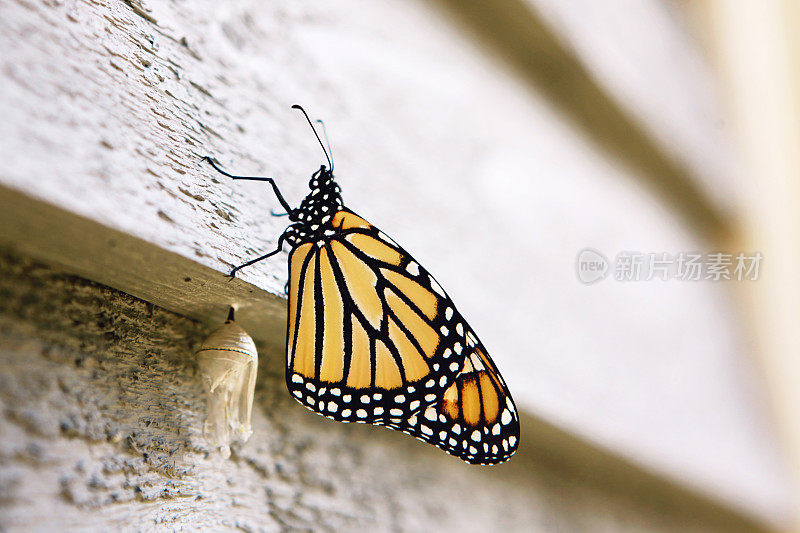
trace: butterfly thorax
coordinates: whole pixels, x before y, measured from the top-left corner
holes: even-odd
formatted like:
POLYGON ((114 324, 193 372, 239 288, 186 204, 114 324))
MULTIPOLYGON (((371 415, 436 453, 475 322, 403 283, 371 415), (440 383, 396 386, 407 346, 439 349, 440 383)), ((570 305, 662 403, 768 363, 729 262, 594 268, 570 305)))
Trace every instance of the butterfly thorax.
POLYGON ((292 214, 291 219, 297 221, 287 229, 284 235, 288 243, 293 247, 305 242, 325 240, 334 234, 330 225, 331 218, 343 207, 339 184, 337 184, 331 171, 323 165, 318 171, 313 174, 309 182, 309 187, 311 191, 292 214))

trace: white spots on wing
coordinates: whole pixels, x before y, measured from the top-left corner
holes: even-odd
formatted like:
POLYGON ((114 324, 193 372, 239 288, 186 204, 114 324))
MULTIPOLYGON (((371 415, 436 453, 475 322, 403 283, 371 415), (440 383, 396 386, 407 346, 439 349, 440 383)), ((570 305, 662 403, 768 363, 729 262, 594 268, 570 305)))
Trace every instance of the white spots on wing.
POLYGON ((463 325, 462 323, 458 323, 456 327, 456 331, 459 336, 461 336, 464 334, 464 330, 463 325))
POLYGON ((432 388, 435 384, 435 383, 434 379, 430 379, 426 382, 425 387, 428 388, 432 388))
POLYGON ((367 395, 363 395, 360 399, 362 404, 368 404, 370 401, 370 397, 367 395))
POLYGON ((430 283, 432 288, 436 292, 442 297, 446 297, 444 291, 437 281, 430 276, 429 277, 430 283))
POLYGON ((513 447, 516 444, 517 440, 516 436, 510 436, 508 439, 509 445, 513 447))
POLYGON ((511 412, 511 413, 515 413, 515 408, 513 403, 507 397, 506 403, 507 407, 511 412))
POLYGON ((454 346, 453 348, 456 354, 459 355, 462 353, 463 349, 462 344, 457 342, 454 346))
POLYGON ((471 439, 474 441, 479 442, 481 439, 481 434, 479 430, 474 430, 472 434, 471 435, 471 439))
POLYGON ((405 398, 406 399, 404 395, 397 395, 395 398, 395 402, 397 403, 401 403, 405 402, 405 398))
POLYGON ((349 409, 345 409, 341 413, 343 417, 349 417, 352 413, 353 412, 349 409))
POLYGON ((298 398, 302 398, 302 392, 298 390, 294 390, 293 393, 294 396, 298 398))
POLYGON ((292 382, 297 383, 302 383, 303 381, 303 379, 301 375, 295 373, 292 377, 292 382))
POLYGON ((379 406, 377 407, 375 407, 373 412, 374 412, 375 415, 379 415, 383 414, 384 410, 384 408, 379 406))
POLYGON ((406 266, 406 270, 411 274, 414 276, 419 276, 420 271, 419 270, 419 265, 416 263, 412 261, 406 266))
POLYGON ((512 417, 510 412, 508 409, 504 409, 504 410, 501 416, 501 421, 503 425, 507 425, 508 424, 512 421, 512 417))
POLYGON ((492 434, 495 435, 499 435, 501 431, 501 427, 499 423, 495 423, 493 427, 492 428, 492 434))
POLYGON ((380 239, 395 245, 397 247, 397 243, 382 231, 378 230, 378 235, 380 239))
POLYGON ((380 393, 374 393, 373 395, 373 399, 376 400, 376 401, 381 399, 382 398, 382 394, 380 393))
POLYGON ((445 431, 440 431, 439 433, 439 437, 440 441, 444 442, 447 436, 447 432, 445 431))
POLYGON ((436 399, 436 395, 434 394, 429 394, 424 397, 426 402, 431 402, 435 400, 436 399))
POLYGON ((309 382, 309 383, 306 384, 306 388, 310 391, 314 392, 316 389, 315 385, 309 382))
POLYGON ((452 355, 452 352, 450 348, 446 348, 443 353, 443 358, 447 359, 448 358, 452 355))
POLYGON ((452 429, 453 433, 458 434, 462 433, 461 432, 461 428, 459 424, 454 424, 452 429))
POLYGON ((459 369, 459 364, 456 360, 449 365, 449 369, 454 372, 459 369))
POLYGON ((409 405, 409 407, 412 411, 417 409, 420 405, 420 401, 418 400, 413 400, 409 405))
POLYGON ((445 311, 445 317, 448 322, 452 318, 454 311, 452 307, 447 307, 445 311))
POLYGON ((447 327, 443 325, 442 327, 441 325, 440 332, 441 332, 443 336, 447 336, 449 333, 449 331, 447 327))
POLYGON ((356 412, 356 416, 360 418, 366 418, 367 414, 366 410, 362 409, 358 409, 356 412))
POLYGON ((395 408, 389 411, 390 414, 394 416, 400 416, 404 413, 403 412, 401 409, 395 408))
POLYGON ((341 395, 341 391, 339 388, 335 388, 330 391, 332 395, 337 396, 341 395))
POLYGON ((473 454, 473 455, 477 453, 477 449, 473 446, 470 446, 469 449, 470 453, 473 454))
POLYGON ((439 383, 440 387, 444 387, 447 382, 447 376, 442 376, 439 381, 439 383))
POLYGON ((342 398, 343 402, 348 403, 352 400, 352 396, 350 395, 344 395, 342 398))
POLYGON ((427 426, 423 424, 421 424, 420 427, 420 431, 424 434, 428 435, 432 435, 433 433, 432 429, 427 426))
POLYGON ((469 346, 473 346, 477 345, 477 339, 471 331, 468 331, 466 335, 466 341, 469 346))
POLYGON ((338 406, 335 402, 331 401, 329 402, 328 403, 328 411, 332 412, 336 412, 338 410, 338 406))
POLYGON ((437 417, 436 409, 432 406, 428 407, 424 413, 424 417, 429 420, 431 421, 435 421, 437 417))

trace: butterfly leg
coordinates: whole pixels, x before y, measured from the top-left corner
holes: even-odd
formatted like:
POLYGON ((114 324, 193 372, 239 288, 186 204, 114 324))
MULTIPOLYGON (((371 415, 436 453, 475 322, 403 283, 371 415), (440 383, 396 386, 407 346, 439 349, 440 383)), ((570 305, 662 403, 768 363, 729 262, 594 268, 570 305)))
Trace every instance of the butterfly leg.
POLYGON ((289 215, 294 211, 285 200, 273 178, 265 177, 234 176, 220 169, 209 156, 205 156, 201 159, 208 161, 215 170, 220 173, 235 180, 239 179, 242 180, 265 181, 271 185, 278 200, 289 215))
POLYGON ((256 258, 236 267, 232 269, 228 276, 232 280, 238 271, 257 262, 261 261, 277 254, 282 251, 283 244, 285 240, 285 235, 281 235, 278 240, 276 249, 262 256, 256 258))

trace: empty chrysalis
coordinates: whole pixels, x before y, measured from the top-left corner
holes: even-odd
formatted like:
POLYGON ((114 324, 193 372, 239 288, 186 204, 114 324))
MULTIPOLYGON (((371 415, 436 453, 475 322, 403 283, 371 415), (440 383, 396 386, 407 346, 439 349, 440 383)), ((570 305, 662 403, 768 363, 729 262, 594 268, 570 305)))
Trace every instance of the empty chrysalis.
POLYGON ((226 323, 210 334, 196 353, 199 370, 207 396, 208 408, 208 415, 204 425, 204 437, 211 444, 217 447, 226 458, 230 455, 230 444, 234 442, 243 443, 252 435, 251 422, 252 405, 257 371, 258 354, 254 341, 245 331, 234 322, 234 308, 231 306, 226 323))

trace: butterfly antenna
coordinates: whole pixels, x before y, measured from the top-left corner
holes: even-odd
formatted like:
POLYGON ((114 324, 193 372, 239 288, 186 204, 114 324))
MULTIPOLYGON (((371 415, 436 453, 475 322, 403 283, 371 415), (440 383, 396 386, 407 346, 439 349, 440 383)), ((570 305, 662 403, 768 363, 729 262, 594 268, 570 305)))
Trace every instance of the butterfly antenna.
POLYGON ((332 162, 328 152, 325 147, 321 139, 313 125, 308 115, 302 106, 296 104, 291 106, 292 108, 300 110, 302 112, 315 135, 318 141, 324 152, 330 168, 332 173, 333 169, 332 162))
POLYGON ((325 140, 327 146, 328 154, 330 154, 331 162, 331 172, 333 172, 334 160, 332 151, 324 122, 320 119, 316 120, 322 127, 325 140))

